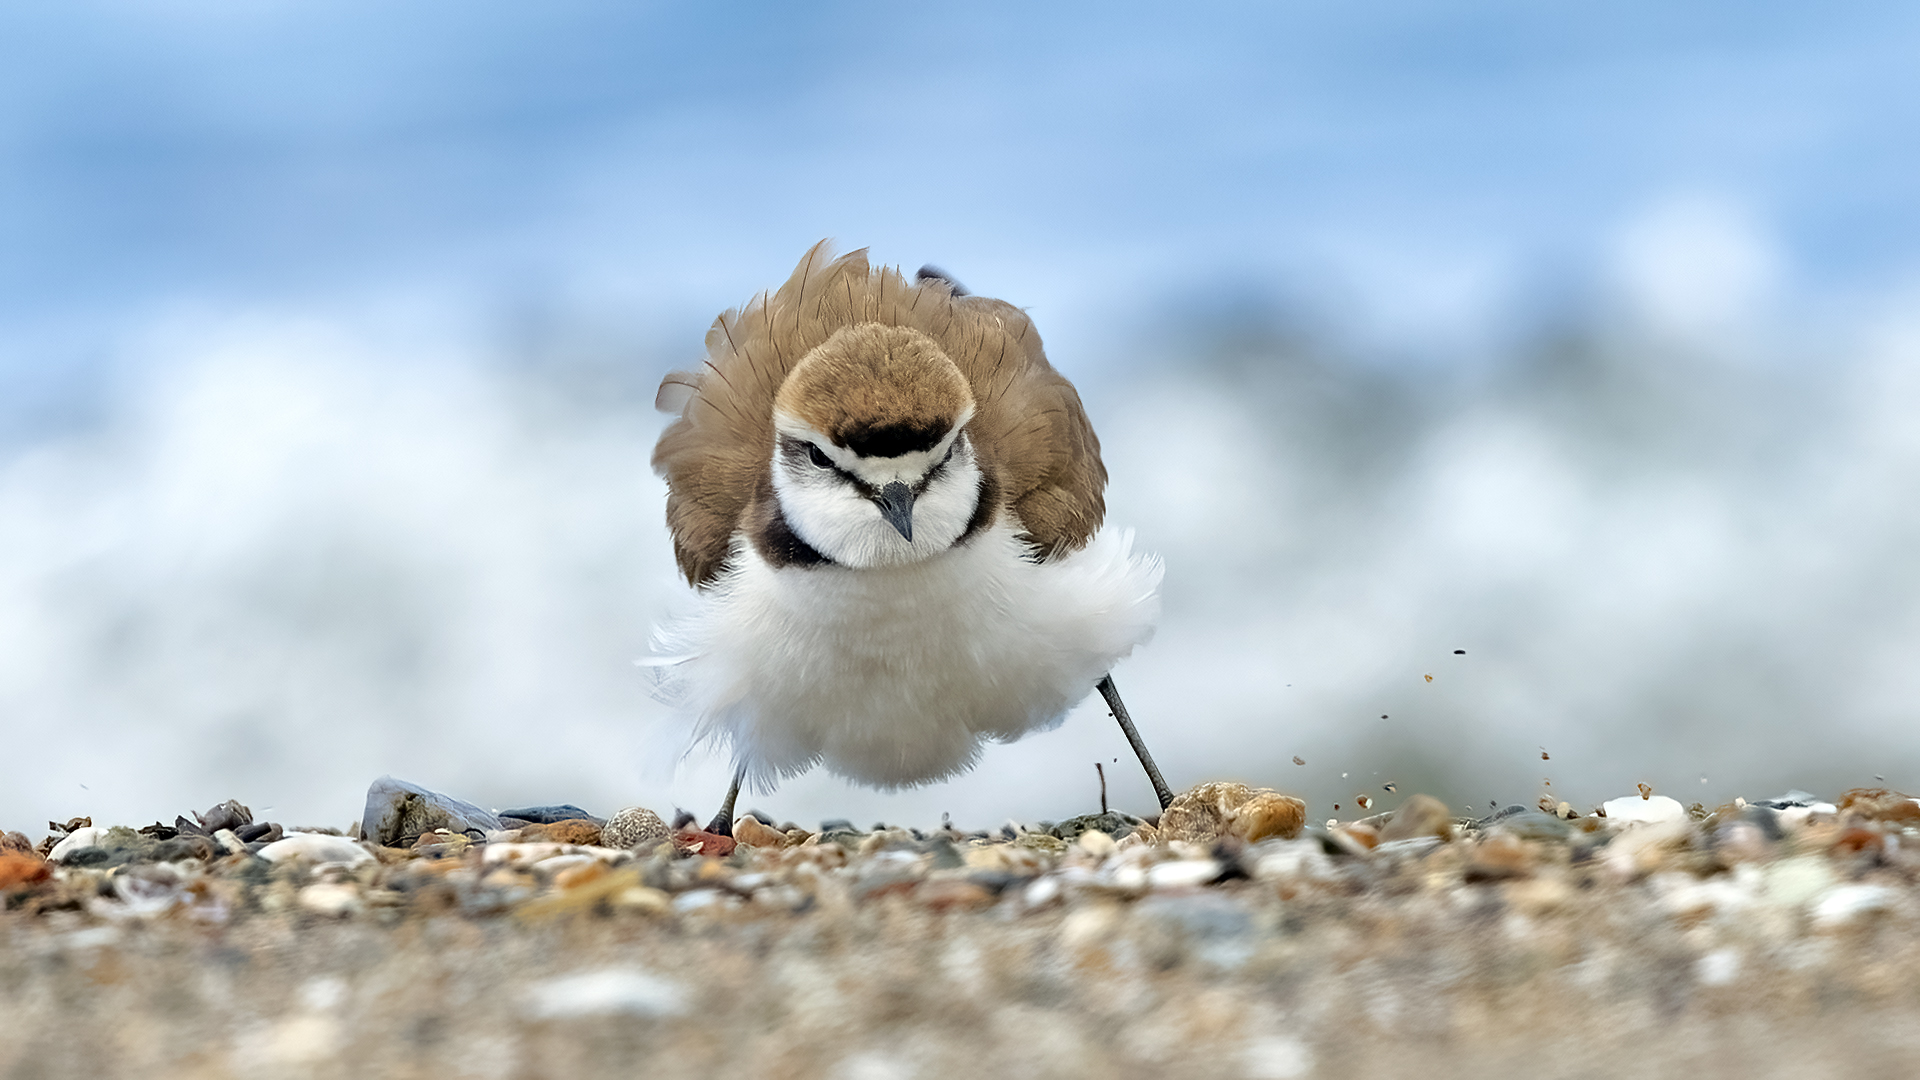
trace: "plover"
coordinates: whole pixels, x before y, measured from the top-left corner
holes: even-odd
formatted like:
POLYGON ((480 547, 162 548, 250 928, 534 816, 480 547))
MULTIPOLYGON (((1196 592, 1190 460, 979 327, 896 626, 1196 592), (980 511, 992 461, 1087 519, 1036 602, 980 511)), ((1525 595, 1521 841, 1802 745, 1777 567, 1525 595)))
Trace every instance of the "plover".
POLYGON ((1172 797, 1112 686, 1110 667, 1151 636, 1159 611, 1160 562, 1131 551, 1131 534, 1103 531, 1105 473, 1095 436, 1075 388, 1049 364, 1030 318, 1011 304, 969 294, 940 272, 924 267, 911 282, 896 268, 870 268, 864 249, 835 259, 825 240, 810 250, 784 285, 715 320, 700 369, 666 376, 655 404, 678 417, 659 438, 652 464, 668 483, 667 517, 680 569, 698 592, 692 610, 655 633, 658 694, 693 721, 692 736, 726 744, 736 764, 734 782, 708 831, 727 833, 741 782, 771 783, 818 765, 854 781, 890 789, 942 780, 973 766, 987 741, 1007 741, 1054 726, 1095 687, 1102 692, 1165 805, 1172 797))

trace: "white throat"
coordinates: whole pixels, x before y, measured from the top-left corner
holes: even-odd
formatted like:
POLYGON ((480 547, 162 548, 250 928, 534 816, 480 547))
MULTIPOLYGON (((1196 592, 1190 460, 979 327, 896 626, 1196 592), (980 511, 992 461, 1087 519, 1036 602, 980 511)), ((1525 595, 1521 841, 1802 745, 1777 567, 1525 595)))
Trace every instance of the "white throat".
MULTIPOLYGON (((901 565, 920 561, 950 549, 966 532, 978 508, 982 474, 965 432, 957 429, 931 449, 889 458, 863 458, 814 435, 805 443, 819 448, 832 464, 822 468, 803 454, 784 453, 776 446, 772 477, 775 494, 789 527, 801 540, 838 565, 856 569, 901 565), (916 490, 912 510, 912 541, 907 540, 884 516, 875 501, 860 485, 874 490, 896 481, 916 490)), ((784 432, 776 438, 795 438, 784 432)))

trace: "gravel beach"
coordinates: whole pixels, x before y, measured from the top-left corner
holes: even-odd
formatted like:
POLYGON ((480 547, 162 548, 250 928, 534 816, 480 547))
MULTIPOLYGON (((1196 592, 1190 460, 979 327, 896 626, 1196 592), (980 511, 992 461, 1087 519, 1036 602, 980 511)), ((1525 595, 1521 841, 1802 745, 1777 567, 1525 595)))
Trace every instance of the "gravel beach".
POLYGON ((1306 825, 1284 796, 1222 784, 1193 789, 1154 824, 1117 814, 972 832, 741 821, 736 840, 671 826, 638 807, 603 820, 572 807, 496 813, 383 780, 352 837, 261 823, 233 802, 144 831, 69 821, 39 840, 9 833, 0 860, 0 1077, 844 1077, 862 1080, 917 1077, 1908 1077, 1920 1074, 1920 802, 1882 790, 1689 808, 1650 793, 1607 802, 1604 816, 1547 804, 1461 821, 1418 795, 1371 820, 1306 825), (501 827, 431 828, 435 816, 458 827, 463 806, 501 827))

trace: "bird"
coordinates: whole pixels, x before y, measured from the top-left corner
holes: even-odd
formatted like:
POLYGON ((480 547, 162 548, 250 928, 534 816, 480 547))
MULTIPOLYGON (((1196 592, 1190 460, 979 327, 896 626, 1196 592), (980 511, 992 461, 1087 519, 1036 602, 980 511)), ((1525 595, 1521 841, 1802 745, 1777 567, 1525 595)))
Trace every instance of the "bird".
POLYGON ((664 377, 655 406, 674 417, 660 436, 651 463, 667 485, 666 516, 679 569, 694 590, 691 606, 654 631, 655 694, 690 722, 690 743, 724 744, 735 765, 731 786, 706 832, 729 835, 742 783, 765 789, 816 766, 881 790, 943 781, 976 765, 986 744, 1058 726, 1072 707, 1098 689, 1141 761, 1163 809, 1173 797, 1112 683, 1111 667, 1151 638, 1160 612, 1161 562, 1132 550, 1132 534, 1103 528, 1106 474, 1096 436, 1075 387, 1049 364, 1031 318, 1009 302, 973 295, 941 270, 871 266, 865 248, 837 257, 825 239, 809 249, 785 283, 714 320, 700 366, 664 377))

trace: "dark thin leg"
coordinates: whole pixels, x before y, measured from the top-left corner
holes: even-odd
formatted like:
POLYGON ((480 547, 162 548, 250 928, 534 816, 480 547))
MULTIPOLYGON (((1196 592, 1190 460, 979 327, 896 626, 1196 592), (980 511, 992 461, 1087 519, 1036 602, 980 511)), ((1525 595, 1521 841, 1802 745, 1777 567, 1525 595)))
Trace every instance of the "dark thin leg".
POLYGON ((707 833, 730 837, 732 833, 733 815, 738 795, 741 789, 746 771, 746 766, 743 761, 739 766, 729 788, 721 808, 705 829, 707 833))
POLYGON ((1099 682, 1097 687, 1145 770, 1153 787, 1162 810, 1166 809, 1173 800, 1173 794, 1159 771, 1121 700, 1112 678, 1109 674, 1099 682))

